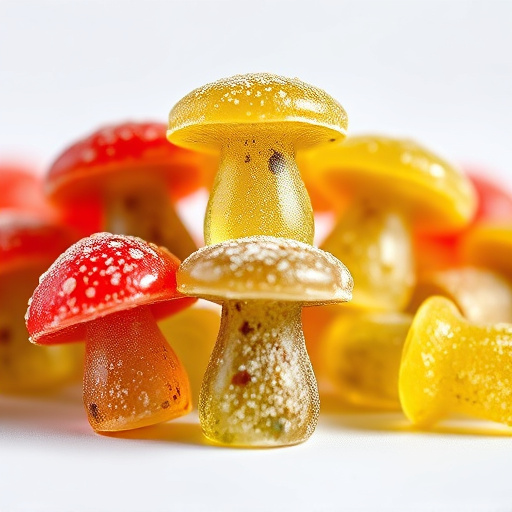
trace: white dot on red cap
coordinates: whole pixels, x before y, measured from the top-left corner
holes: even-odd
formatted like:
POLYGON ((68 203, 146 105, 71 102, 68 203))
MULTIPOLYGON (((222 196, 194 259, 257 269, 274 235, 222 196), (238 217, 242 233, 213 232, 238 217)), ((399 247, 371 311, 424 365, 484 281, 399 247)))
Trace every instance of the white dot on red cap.
POLYGON ((129 250, 130 256, 134 259, 141 259, 144 257, 144 253, 139 249, 134 248, 130 248, 129 250))
POLYGON ((92 162, 96 157, 96 151, 90 148, 86 148, 88 149, 84 149, 81 156, 82 156, 82 160, 85 162, 92 162))
POLYGON ((63 282, 62 289, 64 293, 69 294, 73 292, 76 287, 76 279, 72 277, 63 282))

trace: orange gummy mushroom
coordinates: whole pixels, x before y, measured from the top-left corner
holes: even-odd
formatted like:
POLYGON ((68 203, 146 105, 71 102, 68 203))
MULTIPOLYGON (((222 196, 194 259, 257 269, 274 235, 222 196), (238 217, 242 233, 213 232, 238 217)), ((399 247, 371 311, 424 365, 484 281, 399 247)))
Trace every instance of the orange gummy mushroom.
POLYGON ((195 244, 176 213, 174 202, 204 185, 208 173, 213 176, 212 158, 179 148, 166 141, 166 125, 159 123, 131 123, 122 124, 104 127, 72 145, 60 155, 50 168, 47 178, 48 193, 55 202, 63 206, 72 225, 82 226, 84 234, 100 230, 135 236, 166 247, 181 259, 187 256, 197 248, 195 244), (95 221, 87 220, 89 216, 95 217, 95 221), (95 227, 91 232, 91 224, 95 227))
POLYGON ((136 428, 171 419, 186 414, 191 408, 189 385, 186 371, 156 325, 157 319, 178 311, 193 303, 194 299, 183 297, 176 289, 176 272, 180 262, 168 251, 134 237, 99 233, 79 241, 59 257, 42 277, 33 295, 26 316, 27 327, 33 343, 47 345, 86 340, 86 351, 84 381, 84 403, 91 426, 97 431, 116 431, 136 428))

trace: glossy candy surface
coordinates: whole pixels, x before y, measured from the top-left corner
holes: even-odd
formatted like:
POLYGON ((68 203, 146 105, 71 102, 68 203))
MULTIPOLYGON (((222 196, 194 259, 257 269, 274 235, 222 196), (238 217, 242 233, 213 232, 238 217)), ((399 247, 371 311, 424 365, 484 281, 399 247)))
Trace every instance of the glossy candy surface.
POLYGON ((202 385, 199 408, 201 425, 206 436, 217 442, 242 446, 275 446, 299 443, 307 439, 316 427, 319 411, 319 403, 317 385, 305 347, 300 318, 301 306, 350 300, 352 280, 347 269, 331 255, 305 244, 293 240, 262 236, 244 238, 206 247, 196 252, 184 261, 178 273, 178 289, 184 293, 223 303, 222 319, 218 338, 202 385))
POLYGON ((52 344, 86 340, 86 364, 84 378, 84 402, 91 426, 97 431, 111 431, 129 429, 151 424, 185 414, 191 409, 189 385, 185 371, 156 325, 156 319, 180 310, 194 302, 176 291, 176 270, 180 261, 166 250, 133 237, 100 233, 77 242, 60 256, 43 276, 33 295, 27 314, 27 324, 33 343, 52 344))
POLYGON ((465 320, 451 301, 441 297, 431 297, 421 306, 416 315, 406 341, 401 362, 399 381, 400 401, 406 416, 414 423, 424 427, 430 426, 448 415, 457 413, 487 419, 512 425, 512 324, 474 325, 465 320))
POLYGON ((207 151, 220 152, 221 158, 220 167, 214 183, 207 209, 204 226, 206 244, 212 244, 245 236, 264 235, 289 238, 312 244, 314 231, 313 215, 310 201, 295 161, 295 150, 344 139, 347 126, 346 113, 338 103, 323 91, 298 80, 263 73, 236 76, 205 85, 183 98, 170 112, 168 138, 175 144, 207 151))

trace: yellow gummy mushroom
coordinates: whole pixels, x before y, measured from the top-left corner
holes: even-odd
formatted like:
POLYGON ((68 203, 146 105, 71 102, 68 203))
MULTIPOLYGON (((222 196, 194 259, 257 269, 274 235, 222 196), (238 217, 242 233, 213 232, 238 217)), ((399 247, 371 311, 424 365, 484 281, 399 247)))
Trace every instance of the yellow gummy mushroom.
POLYGON ((312 244, 314 232, 313 214, 310 201, 295 161, 295 151, 345 139, 347 116, 342 107, 330 96, 323 91, 301 81, 265 73, 233 76, 204 86, 193 91, 178 102, 170 112, 168 138, 173 144, 201 151, 220 152, 220 167, 213 185, 206 213, 204 227, 206 245, 246 236, 265 235, 289 238, 312 244))
POLYGON ((376 309, 399 310, 406 306, 415 283, 415 264, 413 254, 412 230, 447 232, 458 229, 468 223, 474 214, 476 204, 475 193, 470 181, 447 162, 415 142, 378 136, 358 136, 347 139, 343 145, 332 146, 301 156, 301 169, 309 179, 315 179, 333 205, 343 205, 337 224, 322 246, 324 250, 331 252, 349 267, 356 283, 353 305, 376 309))
POLYGON ((429 427, 446 416, 457 413, 512 425, 512 324, 474 325, 465 320, 452 302, 445 298, 436 296, 428 299, 419 309, 415 316, 404 347, 399 374, 399 394, 403 411, 412 422, 423 427, 429 427))
POLYGON ((400 409, 398 394, 398 375, 402 350, 412 319, 412 315, 390 312, 370 312, 347 310, 339 314, 329 327, 320 346, 320 354, 317 372, 318 377, 324 375, 332 385, 336 394, 347 403, 371 409, 400 409))
POLYGON ((199 404, 199 417, 204 434, 210 439, 220 443, 241 446, 278 446, 295 444, 306 440, 315 429, 319 412, 319 402, 317 385, 305 346, 301 323, 301 306, 350 300, 353 283, 350 274, 343 264, 331 255, 309 245, 294 240, 263 236, 257 236, 228 241, 199 249, 182 263, 177 276, 179 291, 185 294, 204 298, 223 304, 220 331, 202 385, 199 404))

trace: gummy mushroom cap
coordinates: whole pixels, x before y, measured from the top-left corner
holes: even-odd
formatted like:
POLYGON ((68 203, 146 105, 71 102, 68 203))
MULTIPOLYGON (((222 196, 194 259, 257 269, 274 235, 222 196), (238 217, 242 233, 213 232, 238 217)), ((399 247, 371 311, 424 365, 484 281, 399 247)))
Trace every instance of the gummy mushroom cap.
POLYGON ((368 197, 373 189, 382 201, 399 206, 407 215, 418 230, 445 232, 458 229, 468 224, 475 214, 477 206, 477 196, 470 179, 449 163, 412 140, 400 139, 369 135, 348 137, 342 145, 331 146, 304 156, 303 166, 305 174, 315 175, 327 195, 335 202, 339 202, 340 197, 350 195, 363 193, 368 197))
POLYGON ((175 105, 169 115, 168 140, 178 145, 205 151, 216 151, 222 140, 227 140, 235 133, 239 133, 253 125, 260 124, 269 130, 273 128, 279 131, 280 136, 291 138, 297 149, 345 139, 348 122, 347 114, 338 102, 325 92, 295 78, 288 78, 266 73, 256 73, 230 77, 203 86, 191 92, 175 105))
POLYGON ((60 154, 49 169, 46 180, 47 193, 55 201, 64 203, 73 201, 76 196, 100 195, 105 178, 118 175, 121 180, 126 170, 139 172, 159 174, 169 186, 169 192, 175 201, 203 185, 208 169, 213 173, 217 163, 209 160, 199 153, 185 150, 169 143, 166 138, 166 127, 165 123, 145 122, 128 122, 121 124, 104 126, 83 139, 77 141, 60 154))
POLYGON ((176 288, 176 272, 180 261, 166 249, 134 237, 107 233, 98 233, 79 241, 63 253, 42 276, 29 304, 26 316, 27 327, 33 343, 45 345, 84 340, 87 322, 137 306, 149 306, 157 320, 190 305, 194 300, 180 294, 176 288))
POLYGON ((0 274, 25 267, 49 265, 56 257, 76 240, 73 233, 65 227, 50 221, 36 219, 31 213, 23 213, 10 210, 0 212, 0 274))
POLYGON ((305 306, 350 301, 353 285, 352 277, 346 267, 331 254, 304 243, 289 239, 261 236, 253 236, 224 242, 214 245, 203 247, 184 260, 178 272, 178 290, 185 294, 204 298, 217 302, 236 299, 243 300, 253 299, 300 302, 305 306))

